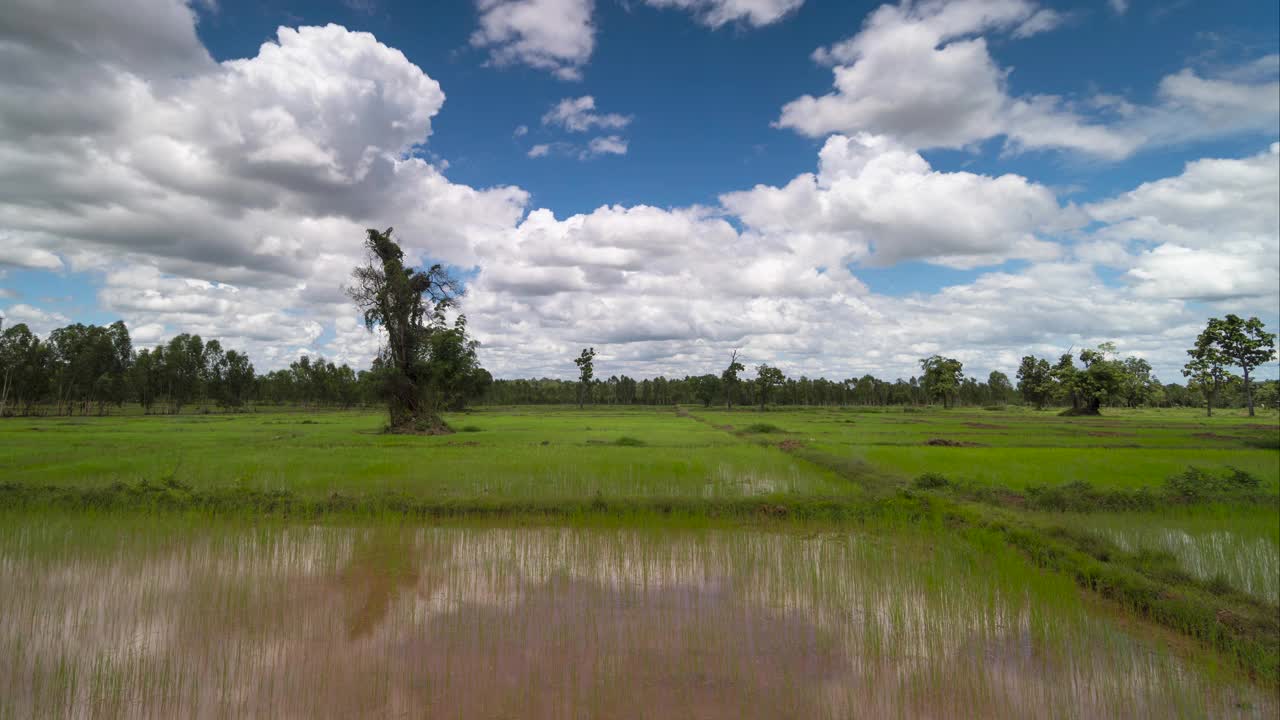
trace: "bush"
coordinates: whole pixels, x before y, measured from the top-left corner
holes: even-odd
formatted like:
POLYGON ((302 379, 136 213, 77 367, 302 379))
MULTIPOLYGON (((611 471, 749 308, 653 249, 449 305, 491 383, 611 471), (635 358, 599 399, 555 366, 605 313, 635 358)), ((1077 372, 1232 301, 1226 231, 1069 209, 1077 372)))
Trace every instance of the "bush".
POLYGON ((630 436, 621 436, 613 443, 618 446, 629 447, 640 447, 646 444, 644 441, 630 436))
POLYGON ((784 432, 781 428, 775 425, 767 423, 755 423, 744 428, 743 432, 751 434, 767 434, 784 432))
POLYGON ((461 432, 473 433, 482 431, 480 427, 473 425, 467 425, 460 428, 461 432))
POLYGON ((927 472, 916 477, 913 483, 914 487, 921 489, 934 489, 948 486, 950 484, 947 478, 939 473, 931 472, 927 472))

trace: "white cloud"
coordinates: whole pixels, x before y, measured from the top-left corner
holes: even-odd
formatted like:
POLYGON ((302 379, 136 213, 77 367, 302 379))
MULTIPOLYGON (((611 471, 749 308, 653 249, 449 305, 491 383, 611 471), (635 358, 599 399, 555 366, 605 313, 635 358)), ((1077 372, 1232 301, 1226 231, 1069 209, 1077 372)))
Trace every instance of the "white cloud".
POLYGON ((476 0, 480 27, 471 35, 471 45, 489 49, 491 61, 499 67, 516 63, 548 71, 565 80, 580 80, 583 68, 593 52, 595 41, 595 27, 592 21, 593 0, 476 0))
POLYGON ((1105 225, 1093 234, 1100 241, 1122 246, 1137 245, 1137 251, 1124 259, 1136 292, 1143 296, 1212 300, 1255 298, 1274 308, 1280 296, 1280 204, 1280 144, 1274 144, 1265 152, 1244 159, 1204 159, 1189 163, 1180 175, 1147 183, 1114 198, 1087 206, 1088 214, 1105 225))
POLYGON ((559 126, 571 132, 585 132, 594 128, 607 129, 620 129, 630 124, 632 117, 615 113, 601 114, 596 112, 595 98, 589 95, 576 98, 564 98, 542 117, 542 125, 559 126))
POLYGON ((449 182, 437 168, 408 152, 426 139, 445 97, 436 82, 374 36, 337 27, 281 29, 276 42, 264 44, 256 57, 211 65, 192 64, 190 74, 170 77, 168 65, 132 61, 150 55, 136 47, 104 69, 89 62, 67 63, 66 48, 101 45, 107 54, 115 46, 91 24, 68 22, 0 43, 1 51, 47 71, 0 75, 0 229, 0 261, 21 266, 106 273, 99 302, 134 325, 192 328, 212 337, 241 338, 259 358, 286 359, 294 346, 317 337, 322 326, 352 311, 339 287, 362 256, 364 228, 394 223, 411 257, 421 260, 428 248, 434 258, 467 265, 477 260, 472 250, 476 239, 512 227, 523 214, 528 195, 517 188, 477 189, 449 182), (88 93, 82 121, 37 127, 24 121, 34 106, 59 117, 47 100, 79 80, 87 67, 105 81, 88 93))
POLYGON ((13 266, 23 268, 56 271, 63 269, 64 265, 62 259, 50 251, 29 245, 30 240, 17 233, 6 232, 0 227, 0 268, 7 266, 13 266))
POLYGON ((1129 0, 1107 0, 1109 6, 1115 14, 1122 15, 1126 13, 1129 7, 1129 0))
POLYGON ((527 135, 529 130, 527 126, 522 124, 517 126, 513 132, 513 136, 518 138, 527 135))
POLYGON ((1273 131, 1280 119, 1280 86, 1274 79, 1279 61, 1265 57, 1238 71, 1204 78, 1189 69, 1164 78, 1159 87, 1159 104, 1139 107, 1108 95, 1091 98, 1085 103, 1072 103, 1053 95, 1013 96, 1008 87, 1009 69, 999 67, 990 54, 984 34, 1007 34, 1020 38, 1054 28, 1062 17, 1030 0, 960 0, 882 6, 870 15, 859 34, 813 54, 816 61, 833 66, 834 90, 822 97, 803 96, 784 105, 777 124, 816 138, 833 133, 867 132, 892 135, 913 148, 964 147, 1001 135, 1010 149, 1057 149, 1078 151, 1109 159, 1123 158, 1143 146, 1239 133, 1273 131))
POLYGON ((26 304, 19 303, 0 310, 0 314, 4 319, 4 324, 6 328, 19 324, 26 324, 32 332, 42 337, 47 337, 52 330, 69 324, 73 321, 63 314, 52 311, 48 311, 26 304))
POLYGON ((804 0, 644 0, 649 5, 661 8, 676 8, 694 13, 700 23, 712 28, 718 28, 731 23, 760 27, 775 23, 791 14, 804 4, 804 0))
POLYGON ((548 156, 551 150, 551 144, 536 144, 530 148, 526 155, 530 158, 539 158, 548 156))
POLYGON ((616 135, 611 135, 592 138, 588 144, 588 154, 592 156, 606 154, 623 155, 627 154, 628 148, 628 141, 616 135))
POLYGON ((820 153, 818 174, 803 174, 782 187, 759 186, 749 191, 725 194, 721 202, 755 231, 771 236, 803 237, 842 252, 828 263, 864 258, 877 265, 915 259, 961 267, 995 264, 1011 258, 1044 259, 1055 257, 1059 247, 1039 235, 1056 230, 1065 230, 1079 223, 1075 212, 1061 208, 1051 190, 1015 175, 993 177, 961 172, 935 172, 921 156, 883 137, 863 135, 852 138, 837 135, 828 139, 820 153))
MULTIPOLYGON (((335 27, 283 30, 254 57, 216 65, 195 42, 190 13, 164 49, 118 48, 91 23, 57 22, 33 35, 39 43, 5 35, 0 51, 25 63, 0 76, 0 221, 6 263, 65 267, 100 278, 99 309, 124 317, 142 344, 188 330, 249 350, 260 370, 287 364, 302 350, 361 365, 379 342, 360 325, 340 287, 361 257, 364 228, 394 224, 413 262, 436 259, 478 270, 462 307, 481 341, 482 361, 499 376, 572 375, 571 355, 586 343, 603 350, 599 374, 670 375, 721 370, 730 348, 741 347, 749 363, 774 362, 793 374, 906 376, 931 351, 954 353, 975 370, 1010 367, 1027 350, 1053 355, 1067 347, 1118 338, 1162 368, 1179 362, 1204 312, 1164 288, 1192 285, 1179 258, 1193 251, 1240 287, 1196 291, 1243 312, 1274 305, 1275 274, 1243 274, 1240 257, 1267 271, 1263 253, 1274 247, 1275 156, 1193 162, 1184 172, 1082 210, 1060 204, 1051 190, 1021 176, 938 172, 906 141, 861 134, 828 138, 813 171, 783 184, 724 194, 720 207, 607 206, 561 218, 542 208, 527 213, 528 194, 516 187, 478 189, 448 181, 440 167, 415 156, 445 98, 434 80, 372 36, 335 27), (869 290, 849 267, 913 259, 965 267, 990 265, 1012 257, 1030 261, 1021 271, 998 270, 935 292, 892 298, 869 290), (1101 262, 1122 264, 1132 282, 1118 287, 1102 281, 1093 266, 1101 262), (1083 234, 1073 256, 1061 252, 1060 235, 1083 234), (1086 234, 1077 229, 1084 211, 1103 228, 1086 234), (155 59, 167 55, 187 59, 182 73, 155 59), (104 62, 65 50, 96 47, 104 62)), ((938 28, 973 27, 971 2, 939 10, 938 28)), ((999 26, 1026 34, 1051 25, 1032 8, 999 26)), ((44 332, 68 319, 27 305, 5 311, 44 323, 44 332)), ((101 27, 137 43, 157 31, 104 22, 101 27)), ((584 153, 582 145, 547 143, 544 153, 584 153)), ((1199 91, 1179 90, 1184 103, 1207 102, 1199 91)), ((1216 78, 1256 86, 1256 76, 1216 78)), ((587 136, 624 143, 605 129, 587 136)), ((157 9, 187 6, 153 0, 157 9)))

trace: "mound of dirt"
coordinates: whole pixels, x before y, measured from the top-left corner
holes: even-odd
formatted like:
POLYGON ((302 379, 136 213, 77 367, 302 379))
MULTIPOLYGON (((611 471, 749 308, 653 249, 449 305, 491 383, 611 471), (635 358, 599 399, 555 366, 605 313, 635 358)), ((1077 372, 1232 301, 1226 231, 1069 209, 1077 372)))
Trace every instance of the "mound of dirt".
POLYGON ((803 443, 798 440, 790 439, 778 443, 778 448, 785 451, 792 451, 804 447, 803 443))
POLYGON ((980 447, 982 444, 970 442, 954 440, 945 438, 931 438, 923 444, 930 446, 953 447, 980 447))

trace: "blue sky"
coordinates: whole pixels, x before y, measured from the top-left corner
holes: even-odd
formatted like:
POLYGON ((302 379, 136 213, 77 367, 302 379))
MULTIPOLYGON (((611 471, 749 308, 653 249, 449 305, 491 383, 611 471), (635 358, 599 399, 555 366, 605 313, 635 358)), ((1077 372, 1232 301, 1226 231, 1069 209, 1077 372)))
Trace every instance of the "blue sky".
POLYGON ((1018 356, 1115 339, 1122 351, 1145 355, 1172 381, 1189 340, 1210 313, 1258 314, 1275 327, 1280 286, 1275 198, 1280 11, 1275 3, 982 0, 891 5, 800 0, 490 0, 444 3, 350 0, 9 2, 25 19, 0 23, 15 68, 0 76, 0 153, 12 162, 0 190, 0 310, 43 331, 66 321, 105 322, 124 317, 142 345, 190 328, 248 349, 263 369, 307 352, 364 365, 376 347, 340 296, 341 279, 359 256, 360 227, 394 224, 415 257, 447 261, 471 279, 466 311, 498 375, 571 375, 571 349, 594 343, 617 370, 640 374, 703 372, 734 348, 793 373, 906 375, 924 353, 954 353, 975 370, 1010 369, 1018 356), (547 116, 561 102, 580 104, 557 121, 547 116), (833 93, 833 73, 851 78, 833 93))

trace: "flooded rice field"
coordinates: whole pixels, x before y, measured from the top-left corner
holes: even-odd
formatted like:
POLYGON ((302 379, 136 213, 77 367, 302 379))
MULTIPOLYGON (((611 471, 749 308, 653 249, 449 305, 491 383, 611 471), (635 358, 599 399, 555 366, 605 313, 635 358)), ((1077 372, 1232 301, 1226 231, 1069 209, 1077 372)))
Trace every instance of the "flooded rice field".
POLYGON ((563 528, 234 526, 188 529, 171 522, 32 518, 0 527, 0 717, 145 717, 718 718, 1232 716, 1274 717, 1275 699, 1180 650, 1177 641, 1088 606, 1069 580, 1032 571, 999 543, 917 531, 853 532, 563 528))

